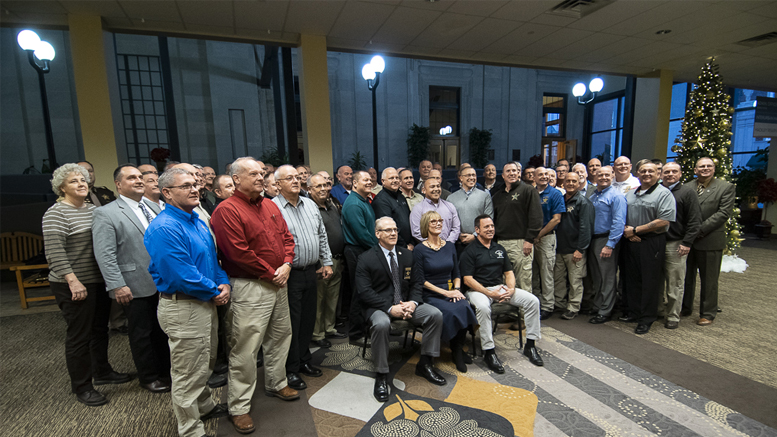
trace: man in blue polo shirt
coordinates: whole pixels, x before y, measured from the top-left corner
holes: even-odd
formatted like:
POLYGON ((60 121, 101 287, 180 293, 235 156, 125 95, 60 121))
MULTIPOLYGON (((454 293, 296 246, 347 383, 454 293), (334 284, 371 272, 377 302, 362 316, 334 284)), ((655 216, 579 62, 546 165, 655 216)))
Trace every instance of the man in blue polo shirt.
POLYGON ((540 298, 541 308, 540 319, 544 320, 551 317, 555 305, 554 292, 554 268, 556 257, 556 228, 561 220, 561 216, 566 210, 563 196, 561 192, 548 184, 549 180, 548 168, 538 167, 534 173, 534 179, 537 185, 537 190, 539 194, 543 216, 543 226, 534 241, 535 253, 533 264, 533 293, 540 298))

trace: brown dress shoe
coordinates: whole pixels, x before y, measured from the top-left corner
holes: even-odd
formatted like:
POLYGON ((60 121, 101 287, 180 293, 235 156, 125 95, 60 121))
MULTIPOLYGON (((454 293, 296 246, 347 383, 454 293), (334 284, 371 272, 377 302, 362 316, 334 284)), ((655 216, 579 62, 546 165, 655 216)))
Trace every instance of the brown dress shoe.
POLYGON ((252 419, 249 414, 245 414, 241 415, 235 416, 230 416, 230 420, 231 420, 237 432, 241 434, 249 434, 255 431, 255 427, 252 419))
POLYGON ((697 323, 697 325, 704 326, 711 325, 713 322, 713 320, 704 318, 700 318, 697 323))
POLYGON ((290 401, 295 400, 299 398, 299 392, 296 390, 288 386, 287 386, 282 389, 277 391, 267 390, 265 392, 267 396, 273 397, 277 397, 285 401, 290 401))

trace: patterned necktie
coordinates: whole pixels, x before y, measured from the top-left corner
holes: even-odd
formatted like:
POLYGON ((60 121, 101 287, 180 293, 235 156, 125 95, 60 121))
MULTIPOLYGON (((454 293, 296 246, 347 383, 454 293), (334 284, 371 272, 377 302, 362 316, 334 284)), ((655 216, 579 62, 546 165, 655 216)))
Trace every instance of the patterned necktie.
POLYGON ((153 218, 148 210, 142 201, 138 204, 140 209, 143 213, 148 223, 150 224, 153 219, 153 218))
POLYGON ((394 295, 393 304, 395 305, 399 304, 402 298, 401 293, 401 285, 398 265, 393 252, 389 252, 390 260, 390 266, 392 277, 392 282, 394 286, 394 295))
POLYGON ((705 188, 702 184, 698 184, 697 189, 697 193, 699 196, 704 192, 705 188))

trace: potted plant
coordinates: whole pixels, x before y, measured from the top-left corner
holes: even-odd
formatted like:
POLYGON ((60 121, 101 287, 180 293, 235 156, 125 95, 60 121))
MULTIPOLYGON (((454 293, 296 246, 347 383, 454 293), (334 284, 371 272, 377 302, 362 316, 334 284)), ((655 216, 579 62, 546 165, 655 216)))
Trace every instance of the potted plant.
POLYGON ((757 194, 759 201, 763 203, 763 208, 762 219, 760 223, 756 224, 756 234, 759 239, 769 239, 773 225, 766 218, 769 205, 777 201, 777 183, 773 178, 769 178, 760 181, 757 187, 757 194))
POLYGON ((352 171, 354 172, 362 170, 367 170, 367 166, 366 162, 364 158, 360 153, 360 151, 356 151, 356 152, 352 154, 350 159, 347 162, 348 166, 351 167, 352 171))
POLYGON ((491 130, 482 130, 474 127, 469 130, 469 152, 471 164, 476 168, 484 168, 488 163, 488 152, 490 148, 492 134, 491 130))
POLYGON ((414 123, 412 127, 409 130, 407 141, 407 154, 409 166, 413 168, 417 168, 421 161, 427 159, 429 151, 429 143, 431 136, 428 127, 419 126, 414 123))

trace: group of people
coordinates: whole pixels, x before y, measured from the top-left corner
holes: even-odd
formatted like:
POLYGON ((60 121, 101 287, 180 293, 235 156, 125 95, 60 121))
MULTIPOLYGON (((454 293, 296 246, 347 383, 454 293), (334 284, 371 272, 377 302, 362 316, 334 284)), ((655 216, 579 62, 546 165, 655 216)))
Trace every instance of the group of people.
POLYGON ((91 163, 65 164, 53 172, 52 187, 61 199, 43 215, 43 233, 53 293, 67 323, 66 362, 76 400, 94 407, 109 402, 94 386, 129 383, 135 375, 115 372, 108 361, 108 325, 112 301, 126 316, 130 347, 140 386, 154 393, 171 392, 180 436, 205 436, 203 421, 228 415, 237 432, 247 434, 256 430, 250 414, 258 367, 264 365, 265 394, 290 402, 308 386, 302 376, 319 377, 323 372, 311 364, 310 346, 331 347, 331 339, 345 339, 360 345, 368 334, 376 373, 374 397, 382 403, 390 397, 388 355, 392 320, 407 320, 424 331, 416 374, 439 386, 447 382, 433 365, 445 341, 458 372, 466 372, 473 359, 464 351, 465 335, 477 325, 486 366, 497 374, 505 371, 494 349, 491 303, 502 302, 521 308, 524 317, 509 329, 527 329, 524 354, 533 365, 544 365, 535 343, 541 338, 540 322, 559 310, 564 320, 588 312, 591 324, 609 321, 617 305, 622 311, 621 321, 637 323, 636 333, 644 334, 661 315, 670 329, 692 310, 697 268, 701 273, 700 326, 712 323, 717 311, 717 280, 725 238, 725 222, 733 209, 734 186, 714 177, 714 161, 703 157, 696 165, 697 180, 683 186, 678 164, 640 160, 633 177, 629 158, 621 156, 611 168, 594 159, 586 165, 561 162, 554 168, 526 168, 515 162, 504 164, 499 182, 495 165, 488 165, 480 182, 475 169, 464 163, 458 170, 458 181, 444 182, 439 164, 421 162, 417 184, 412 169, 388 167, 379 174, 339 166, 334 174, 339 184, 325 171, 314 173, 308 167, 285 165, 275 168, 249 157, 238 158, 220 176, 210 167, 171 162, 160 175, 154 166, 124 164, 114 170, 115 201, 106 188, 95 187, 91 163), (209 389, 218 374, 228 386, 227 404, 215 404, 209 389), (347 320, 348 334, 336 329, 347 320))

